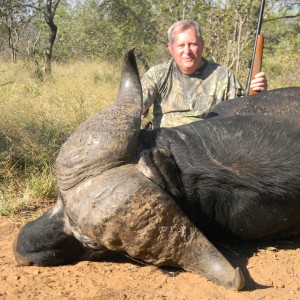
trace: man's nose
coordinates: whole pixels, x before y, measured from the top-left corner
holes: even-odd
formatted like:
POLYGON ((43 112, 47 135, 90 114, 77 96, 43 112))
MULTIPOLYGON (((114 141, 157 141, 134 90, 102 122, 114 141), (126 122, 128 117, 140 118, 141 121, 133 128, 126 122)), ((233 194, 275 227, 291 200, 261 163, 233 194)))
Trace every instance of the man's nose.
POLYGON ((189 45, 188 44, 184 46, 184 52, 185 54, 189 54, 191 50, 189 45))

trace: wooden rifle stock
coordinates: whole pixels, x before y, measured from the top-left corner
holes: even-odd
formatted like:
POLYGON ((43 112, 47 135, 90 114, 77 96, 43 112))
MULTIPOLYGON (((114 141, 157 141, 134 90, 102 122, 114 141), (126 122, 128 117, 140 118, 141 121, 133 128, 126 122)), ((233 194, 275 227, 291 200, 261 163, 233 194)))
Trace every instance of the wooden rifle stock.
MULTIPOLYGON (((255 55, 254 58, 252 71, 250 75, 251 80, 252 80, 256 77, 254 76, 260 72, 261 72, 262 62, 263 53, 264 39, 264 35, 260 34, 257 37, 257 43, 255 51, 255 55)), ((250 86, 249 91, 249 95, 252 95, 258 93, 257 91, 254 91, 250 86)))

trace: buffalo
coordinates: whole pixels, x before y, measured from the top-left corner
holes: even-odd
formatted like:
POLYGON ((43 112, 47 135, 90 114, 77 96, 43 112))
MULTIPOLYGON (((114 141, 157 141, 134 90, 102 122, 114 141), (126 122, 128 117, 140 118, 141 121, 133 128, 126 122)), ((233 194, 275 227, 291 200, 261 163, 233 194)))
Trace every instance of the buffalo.
POLYGON ((224 102, 213 108, 205 120, 177 127, 148 130, 141 130, 142 95, 140 81, 133 50, 129 50, 124 58, 119 94, 115 103, 87 119, 69 138, 62 147, 56 161, 57 181, 59 194, 57 204, 36 220, 25 225, 21 230, 14 243, 15 258, 20 265, 39 265, 46 266, 66 264, 76 261, 91 259, 115 252, 122 252, 136 259, 159 266, 171 266, 199 274, 217 284, 237 291, 244 287, 245 280, 239 268, 235 269, 212 243, 210 238, 232 237, 243 240, 263 240, 300 234, 300 88, 285 88, 224 102))

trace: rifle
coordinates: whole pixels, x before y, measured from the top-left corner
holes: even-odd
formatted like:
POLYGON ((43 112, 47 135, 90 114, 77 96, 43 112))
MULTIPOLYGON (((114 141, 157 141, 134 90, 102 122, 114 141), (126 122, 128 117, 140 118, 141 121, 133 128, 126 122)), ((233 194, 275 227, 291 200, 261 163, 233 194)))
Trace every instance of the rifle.
POLYGON ((255 42, 253 50, 251 62, 249 75, 247 81, 246 90, 246 94, 248 95, 252 95, 257 93, 257 92, 251 89, 250 86, 251 80, 254 79, 255 75, 261 71, 262 62, 263 50, 264 39, 264 35, 260 34, 263 17, 264 8, 265 4, 265 0, 262 0, 260 10, 257 28, 255 38, 255 42))

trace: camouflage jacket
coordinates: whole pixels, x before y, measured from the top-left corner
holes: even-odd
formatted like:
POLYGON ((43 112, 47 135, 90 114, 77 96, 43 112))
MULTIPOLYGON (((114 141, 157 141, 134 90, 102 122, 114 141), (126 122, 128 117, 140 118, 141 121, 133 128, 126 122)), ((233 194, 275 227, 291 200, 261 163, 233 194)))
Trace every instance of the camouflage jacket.
POLYGON ((235 98, 238 90, 243 92, 242 86, 232 72, 228 69, 216 63, 206 60, 200 70, 191 75, 186 75, 181 72, 174 61, 175 60, 171 60, 151 68, 146 72, 142 79, 144 114, 146 114, 152 104, 153 106, 153 128, 164 127, 171 127, 189 123, 203 118, 213 105, 225 100, 235 98))

